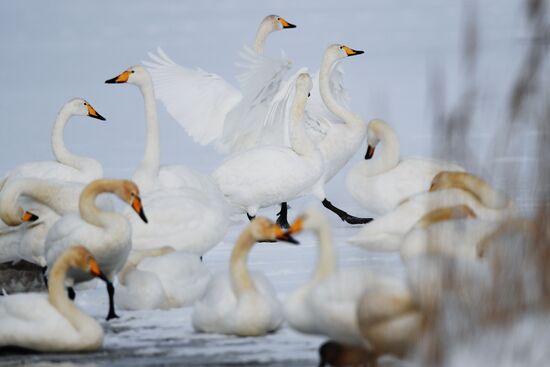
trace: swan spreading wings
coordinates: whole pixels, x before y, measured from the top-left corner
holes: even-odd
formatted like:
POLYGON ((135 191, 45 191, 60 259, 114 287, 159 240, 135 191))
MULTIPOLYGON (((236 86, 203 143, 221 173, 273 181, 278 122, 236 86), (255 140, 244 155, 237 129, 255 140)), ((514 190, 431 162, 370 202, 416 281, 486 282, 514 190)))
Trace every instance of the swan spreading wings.
MULTIPOLYGON (((144 63, 149 69, 154 83, 156 97, 162 101, 168 111, 185 129, 190 136, 201 145, 213 144, 220 153, 232 153, 249 149, 256 146, 273 145, 290 146, 288 134, 289 117, 298 75, 307 72, 307 68, 302 68, 290 78, 284 79, 291 67, 291 62, 282 52, 279 59, 263 55, 263 48, 267 35, 277 30, 296 27, 274 14, 265 18, 258 29, 254 49, 245 46, 240 54, 241 60, 237 65, 244 71, 237 78, 240 85, 240 90, 232 86, 219 76, 199 69, 192 69, 176 64, 160 47, 156 54, 148 53, 152 60, 144 63)), ((340 121, 325 106, 318 92, 318 73, 315 78, 311 99, 307 104, 306 119, 308 133, 315 142, 322 140, 332 123, 340 121)), ((331 74, 331 88, 337 100, 347 105, 347 97, 342 82, 343 72, 337 65, 331 74)))

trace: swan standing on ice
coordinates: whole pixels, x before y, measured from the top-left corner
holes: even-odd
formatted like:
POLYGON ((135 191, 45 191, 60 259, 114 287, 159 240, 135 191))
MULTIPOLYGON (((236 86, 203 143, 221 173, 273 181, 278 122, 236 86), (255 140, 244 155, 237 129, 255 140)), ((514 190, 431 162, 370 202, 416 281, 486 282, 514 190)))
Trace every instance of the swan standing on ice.
POLYGON ((434 176, 443 171, 465 171, 462 167, 447 162, 429 159, 419 159, 415 158, 401 159, 399 140, 394 130, 384 121, 376 119, 369 122, 367 132, 367 142, 368 146, 365 159, 355 164, 348 173, 346 180, 348 190, 356 201, 370 212, 379 215, 385 214, 396 208, 402 202, 408 198, 419 193, 428 191, 434 176), (382 144, 382 152, 373 159, 375 149, 378 144, 382 144))
POLYGON ((271 102, 279 90, 284 77, 290 68, 290 62, 283 54, 279 59, 263 56, 264 45, 269 34, 276 31, 296 27, 277 15, 271 15, 264 18, 257 31, 253 51, 246 47, 241 54, 244 73, 238 77, 241 87, 241 92, 217 75, 209 73, 199 69, 195 70, 178 65, 173 61, 159 48, 158 55, 149 54, 154 62, 145 62, 151 73, 154 83, 156 96, 161 100, 172 117, 180 123, 194 140, 202 145, 215 144, 217 150, 223 153, 242 151, 255 146, 258 136, 257 125, 262 123, 271 108, 271 102))
MULTIPOLYGON (((80 215, 73 213, 65 215, 52 226, 47 235, 45 245, 48 270, 51 274, 51 266, 64 251, 75 243, 83 244, 95 257, 105 273, 108 280, 107 287, 109 298, 109 311, 107 319, 117 317, 114 308, 114 287, 112 283, 117 273, 123 268, 132 246, 131 239, 131 227, 127 218, 119 213, 100 210, 95 203, 97 196, 102 193, 112 193, 131 206, 144 222, 147 222, 142 206, 137 185, 131 181, 102 179, 93 181, 83 190, 79 201, 80 215)), ((66 283, 70 288, 75 283, 83 282, 91 279, 89 275, 79 272, 71 273, 66 283)))
POLYGON ((183 250, 202 255, 222 240, 229 225, 230 210, 224 197, 210 177, 183 166, 160 166, 159 130, 154 92, 150 75, 144 67, 138 65, 130 68, 116 77, 106 81, 106 83, 127 83, 137 85, 144 97, 147 128, 147 138, 144 157, 134 174, 133 179, 138 185, 143 194, 143 204, 147 206, 150 223, 147 227, 130 213, 126 213, 132 225, 132 236, 133 248, 142 250, 157 248, 162 245, 168 245, 178 250, 183 250))
POLYGON ((322 177, 324 164, 320 152, 309 139, 305 131, 304 120, 304 112, 309 92, 313 86, 309 74, 301 74, 296 81, 296 91, 291 112, 291 121, 290 132, 291 148, 273 146, 257 147, 244 152, 234 154, 228 158, 213 172, 212 176, 227 199, 231 204, 246 212, 249 218, 253 218, 259 209, 283 202, 311 192, 318 197, 323 197, 322 177))
POLYGON ((69 101, 63 106, 56 119, 52 132, 52 148, 56 161, 52 161, 30 162, 17 167, 0 179, 0 190, 8 178, 21 177, 35 177, 39 178, 75 182, 87 183, 94 179, 102 177, 103 172, 101 164, 94 159, 78 156, 70 152, 65 146, 63 136, 64 128, 69 119, 73 116, 88 116, 101 120, 105 120, 88 102, 80 98, 74 98, 69 101))
POLYGON ((204 296, 196 302, 193 310, 192 319, 193 326, 197 331, 213 333, 232 334, 242 336, 259 336, 277 330, 283 322, 283 317, 275 291, 266 277, 260 272, 250 273, 247 266, 247 255, 256 242, 281 240, 293 243, 298 243, 277 225, 265 218, 255 218, 243 231, 237 241, 231 255, 229 274, 221 273, 214 276, 210 282, 204 296))
POLYGON ((29 293, 0 297, 0 321, 2 325, 0 329, 0 347, 19 347, 44 352, 81 352, 98 350, 103 342, 103 330, 98 322, 84 313, 67 298, 65 290, 65 279, 74 271, 85 273, 90 277, 98 277, 107 281, 98 264, 91 253, 84 246, 72 246, 65 250, 57 260, 51 269, 48 296, 40 293, 29 293))
POLYGON ((137 251, 131 253, 125 266, 118 276, 119 282, 116 303, 118 307, 131 310, 158 309, 164 309, 190 306, 203 295, 210 280, 210 273, 197 255, 175 250, 169 246, 156 249, 137 251))

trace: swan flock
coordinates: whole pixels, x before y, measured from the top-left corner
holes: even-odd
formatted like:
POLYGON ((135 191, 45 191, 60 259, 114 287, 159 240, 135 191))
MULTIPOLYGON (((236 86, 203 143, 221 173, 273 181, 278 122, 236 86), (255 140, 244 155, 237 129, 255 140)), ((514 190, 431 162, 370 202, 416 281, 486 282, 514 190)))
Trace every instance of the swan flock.
MULTIPOLYGON (((100 161, 71 152, 64 142, 63 130, 68 121, 80 115, 106 121, 86 99, 72 98, 63 105, 54 122, 51 137, 54 160, 24 163, 0 177, 0 262, 13 267, 25 262, 44 283, 44 292, 32 292, 15 270, 9 281, 21 281, 17 291, 3 284, 0 305, 0 348, 17 347, 43 352, 91 352, 103 348, 104 331, 101 323, 74 304, 75 297, 97 277, 106 284, 108 301, 107 320, 118 318, 121 312, 192 307, 189 322, 195 332, 255 337, 273 333, 285 325, 301 333, 326 336, 329 340, 319 348, 321 364, 342 365, 335 361, 358 359, 357 365, 373 365, 378 357, 387 354, 406 359, 416 348, 427 316, 418 283, 422 277, 398 276, 365 266, 345 267, 337 265, 339 248, 333 242, 331 221, 320 208, 328 209, 349 227, 358 228, 348 243, 370 251, 397 251, 405 267, 430 256, 451 256, 485 266, 486 254, 498 247, 488 242, 499 228, 517 215, 513 201, 481 178, 456 163, 427 158, 402 158, 398 134, 389 123, 375 117, 368 121, 354 112, 343 83, 343 69, 348 58, 365 53, 342 44, 330 44, 321 56, 320 71, 311 74, 305 66, 291 73, 292 63, 284 53, 277 57, 266 54, 266 42, 272 33, 298 27, 278 15, 269 15, 261 21, 253 43, 242 48, 237 87, 215 74, 177 64, 162 48, 150 53, 148 61, 127 68, 104 82, 119 93, 130 93, 131 84, 140 91, 145 112, 146 137, 143 157, 128 179, 105 178, 100 161), (287 243, 298 245, 295 235, 311 231, 317 244, 317 262, 308 281, 282 298, 265 273, 248 266, 249 253, 263 247, 287 243), (162 166, 160 158, 161 144, 157 100, 197 143, 217 150, 225 157, 212 172, 203 172, 181 165, 162 166), (329 201, 325 187, 352 160, 345 186, 361 212, 352 214, 329 201), (226 239, 228 231, 236 226, 240 232, 223 271, 213 274, 207 265, 208 252, 226 239), (289 221, 289 201, 309 196, 322 204, 309 207, 289 221), (274 221, 260 215, 260 210, 271 207, 280 208, 274 221), (364 159, 353 162, 353 157, 366 141, 364 159), (115 196, 126 206, 116 209, 115 196)), ((300 246, 286 246, 285 251, 300 251, 300 246)))

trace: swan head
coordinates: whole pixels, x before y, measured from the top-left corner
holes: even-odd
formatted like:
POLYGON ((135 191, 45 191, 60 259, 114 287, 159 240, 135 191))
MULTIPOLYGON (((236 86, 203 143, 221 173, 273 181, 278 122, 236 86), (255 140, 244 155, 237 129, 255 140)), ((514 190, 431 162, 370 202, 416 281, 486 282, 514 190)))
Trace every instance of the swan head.
POLYGON ((294 244, 299 244, 299 242, 292 237, 279 226, 268 219, 263 217, 258 217, 250 222, 249 226, 250 232, 253 238, 257 241, 270 242, 274 242, 278 240, 288 242, 294 244))
POLYGON ((308 73, 302 73, 297 77, 296 82, 296 93, 299 95, 306 95, 309 97, 311 89, 312 89, 313 85, 311 77, 308 73))
POLYGON ((259 28, 262 28, 269 33, 284 29, 296 28, 296 25, 290 23, 283 18, 277 15, 267 15, 262 21, 259 28))
POLYGON ((151 83, 151 78, 149 73, 146 68, 140 65, 136 65, 127 69, 117 76, 113 78, 106 80, 105 83, 110 84, 119 84, 126 83, 138 85, 138 86, 148 84, 146 83, 151 83))
POLYGON ((346 45, 340 44, 333 44, 328 46, 325 52, 325 58, 331 64, 341 59, 352 56, 359 55, 364 53, 364 51, 356 50, 352 49, 346 45))
POLYGON ((118 196, 124 201, 127 202, 145 223, 149 223, 145 215, 141 200, 138 186, 134 182, 127 180, 122 180, 121 183, 114 192, 118 196))
POLYGON ((68 265, 72 268, 88 273, 105 281, 105 282, 109 282, 107 278, 101 270, 96 260, 89 250, 83 246, 79 245, 68 248, 65 253, 65 255, 67 258, 68 265))
POLYGON ((94 118, 104 121, 107 120, 97 112, 92 106, 92 105, 85 100, 81 98, 73 98, 64 105, 63 109, 69 111, 73 115, 84 116, 88 116, 94 118))
POLYGON ((367 145, 368 145, 366 154, 364 159, 370 159, 373 157, 376 147, 380 141, 380 137, 382 133, 382 131, 386 128, 387 124, 383 121, 379 119, 374 119, 369 122, 367 130, 367 145))
POLYGON ((318 208, 314 207, 310 207, 303 211, 296 219, 291 225, 287 232, 290 234, 298 233, 304 230, 315 230, 317 231, 323 228, 329 228, 330 225, 326 217, 318 208))
POLYGON ((2 212, 1 215, 2 220, 6 225, 11 226, 17 226, 23 223, 28 222, 33 222, 39 219, 37 215, 29 211, 27 211, 20 207, 17 207, 16 213, 6 212, 2 212))

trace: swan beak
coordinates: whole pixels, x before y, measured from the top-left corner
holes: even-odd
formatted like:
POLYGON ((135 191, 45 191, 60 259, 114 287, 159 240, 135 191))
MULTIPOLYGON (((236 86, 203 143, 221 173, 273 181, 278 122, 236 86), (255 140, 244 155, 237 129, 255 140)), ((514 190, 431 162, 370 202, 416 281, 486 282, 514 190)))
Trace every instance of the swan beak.
POLYGON ((277 225, 275 225, 275 235, 277 240, 288 242, 294 244, 299 244, 299 243, 296 239, 292 237, 288 231, 286 232, 280 227, 277 225))
POLYGON ((100 269, 98 264, 95 259, 90 259, 90 268, 89 272, 93 275, 97 277, 106 282, 110 282, 109 281, 102 271, 100 269))
POLYGON ((22 216, 21 219, 23 222, 33 222, 39 219, 40 218, 36 215, 28 211, 25 211, 22 216))
POLYGON ((356 50, 354 50, 346 46, 343 46, 342 49, 346 52, 347 56, 352 56, 362 54, 364 53, 364 51, 356 50))
POLYGON ((143 222, 148 223, 148 221, 144 213, 144 211, 142 205, 141 200, 139 196, 135 196, 132 202, 132 207, 137 214, 138 212, 138 214, 143 221, 143 222))
POLYGON ((366 150, 365 160, 371 159, 373 157, 375 149, 376 148, 368 144, 367 152, 366 150))
POLYGON ((98 113, 97 112, 89 103, 86 104, 88 111, 88 116, 94 118, 104 121, 106 120, 105 118, 98 113))
POLYGON ((125 71, 116 77, 113 78, 105 81, 105 83, 110 84, 114 84, 125 83, 128 81, 130 74, 129 70, 125 71))
POLYGON ((279 22, 280 22, 283 28, 283 29, 296 28, 296 25, 292 24, 288 22, 284 19, 283 18, 279 18, 279 22))

